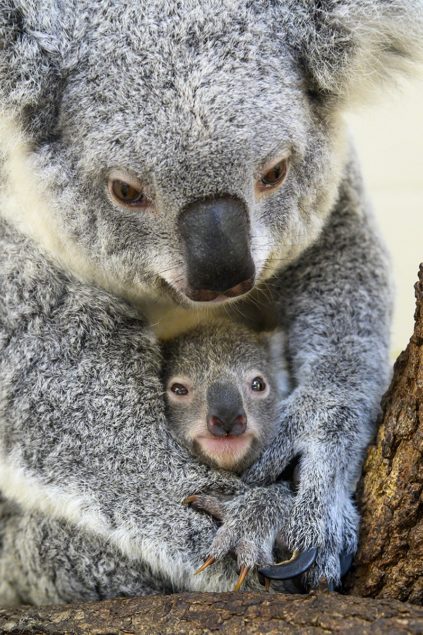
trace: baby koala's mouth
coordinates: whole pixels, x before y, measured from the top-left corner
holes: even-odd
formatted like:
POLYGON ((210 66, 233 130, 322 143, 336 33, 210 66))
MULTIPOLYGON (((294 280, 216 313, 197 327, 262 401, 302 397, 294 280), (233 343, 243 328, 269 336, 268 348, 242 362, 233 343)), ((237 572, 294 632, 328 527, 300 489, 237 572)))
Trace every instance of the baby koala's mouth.
POLYGON ((199 454, 209 462, 222 469, 233 470, 237 469, 240 464, 243 463, 253 444, 253 434, 249 433, 245 433, 240 435, 233 435, 229 434, 224 436, 203 435, 196 437, 194 444, 199 454))

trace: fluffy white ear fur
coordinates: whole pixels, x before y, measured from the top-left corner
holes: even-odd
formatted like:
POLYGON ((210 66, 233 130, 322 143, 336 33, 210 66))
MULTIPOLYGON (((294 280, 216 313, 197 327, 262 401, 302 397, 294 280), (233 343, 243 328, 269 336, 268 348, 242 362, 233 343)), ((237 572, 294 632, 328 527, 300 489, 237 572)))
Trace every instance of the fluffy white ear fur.
POLYGON ((287 18, 290 25, 288 36, 309 76, 311 87, 322 94, 335 96, 344 103, 352 104, 364 101, 375 94, 387 80, 415 71, 416 63, 423 60, 423 0, 296 0, 292 7, 292 13, 297 13, 297 19, 287 18))
POLYGON ((65 75, 72 68, 76 61, 76 56, 72 56, 72 51, 77 49, 71 0, 61 3, 56 0, 0 0, 0 108, 11 114, 25 115, 27 131, 36 137, 47 132, 51 133, 51 115, 55 113, 59 103, 65 75))

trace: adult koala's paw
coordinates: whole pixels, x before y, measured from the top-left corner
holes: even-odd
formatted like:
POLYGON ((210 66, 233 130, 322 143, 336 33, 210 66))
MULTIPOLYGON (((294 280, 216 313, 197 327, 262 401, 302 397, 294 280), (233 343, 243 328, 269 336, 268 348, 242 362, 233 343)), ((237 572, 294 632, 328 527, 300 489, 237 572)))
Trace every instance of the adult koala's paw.
POLYGON ((357 549, 357 544, 359 520, 357 512, 351 500, 347 499, 341 507, 335 503, 328 508, 325 518, 313 516, 303 501, 298 500, 294 505, 287 529, 286 538, 290 549, 305 553, 311 548, 316 548, 316 558, 311 567, 302 575, 301 582, 305 590, 321 587, 335 590, 341 583, 341 579, 351 565, 352 557, 357 549))
MULTIPOLYGON (((285 539, 289 552, 308 552, 312 549, 316 549, 316 559, 302 579, 306 589, 314 588, 325 582, 333 589, 341 583, 341 555, 355 553, 357 545, 358 516, 350 497, 360 469, 361 461, 368 439, 368 428, 363 423, 361 410, 345 403, 339 396, 328 391, 315 391, 299 388, 282 404, 280 433, 255 464, 242 477, 248 483, 256 480, 261 484, 278 477, 295 458, 295 467, 293 477, 296 489, 295 500, 286 528, 285 539)), ((295 568, 290 564, 289 573, 295 568)), ((281 564, 281 580, 284 568, 281 564)))
POLYGON ((234 588, 235 592, 240 589, 248 575, 255 567, 273 562, 273 548, 277 534, 283 531, 291 510, 293 499, 292 494, 288 486, 283 483, 269 487, 259 487, 250 490, 229 500, 209 495, 197 495, 188 497, 184 502, 191 505, 196 509, 210 514, 222 523, 213 540, 204 563, 200 566, 196 574, 200 573, 213 564, 229 555, 236 556, 239 572, 239 576, 234 588))

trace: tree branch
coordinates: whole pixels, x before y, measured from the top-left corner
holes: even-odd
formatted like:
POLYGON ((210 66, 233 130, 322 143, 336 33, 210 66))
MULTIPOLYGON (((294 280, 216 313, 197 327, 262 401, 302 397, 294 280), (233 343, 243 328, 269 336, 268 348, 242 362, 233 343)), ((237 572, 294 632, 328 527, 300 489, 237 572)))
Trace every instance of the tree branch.
POLYGON ((211 593, 150 596, 142 598, 107 600, 103 602, 54 607, 8 609, 0 611, 0 632, 10 635, 24 634, 61 635, 67 634, 116 635, 130 634, 143 635, 200 635, 217 632, 226 635, 274 635, 284 633, 319 634, 336 633, 362 635, 380 633, 421 633, 423 629, 423 608, 395 601, 369 599, 325 593, 311 594, 306 596, 294 595, 268 594, 264 593, 211 593))

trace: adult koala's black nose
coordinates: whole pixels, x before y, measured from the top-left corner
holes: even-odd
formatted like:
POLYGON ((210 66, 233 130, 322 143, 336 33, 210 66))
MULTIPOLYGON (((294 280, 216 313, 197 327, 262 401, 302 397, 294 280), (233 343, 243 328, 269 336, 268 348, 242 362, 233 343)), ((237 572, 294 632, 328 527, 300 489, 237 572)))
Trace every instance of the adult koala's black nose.
POLYGON ((183 209, 177 221, 184 248, 188 287, 186 293, 193 301, 211 301, 219 296, 234 297, 244 294, 254 286, 255 268, 250 249, 250 227, 248 214, 245 204, 239 199, 229 196, 224 196, 217 198, 203 199, 192 202, 183 209))

